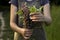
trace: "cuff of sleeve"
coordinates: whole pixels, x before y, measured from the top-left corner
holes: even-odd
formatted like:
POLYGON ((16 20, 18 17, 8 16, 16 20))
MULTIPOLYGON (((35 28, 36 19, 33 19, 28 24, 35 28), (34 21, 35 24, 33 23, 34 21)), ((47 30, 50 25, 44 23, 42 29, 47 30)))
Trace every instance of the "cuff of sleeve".
POLYGON ((18 6, 18 4, 19 3, 10 1, 7 3, 15 5, 17 8, 18 6))

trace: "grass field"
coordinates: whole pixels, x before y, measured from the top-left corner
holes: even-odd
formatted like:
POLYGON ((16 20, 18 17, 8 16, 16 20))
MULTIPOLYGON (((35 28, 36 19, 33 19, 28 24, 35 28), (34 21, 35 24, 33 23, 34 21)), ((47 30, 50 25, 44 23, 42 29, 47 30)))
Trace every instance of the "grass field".
POLYGON ((47 27, 46 26, 47 35, 47 39, 50 40, 60 40, 60 34, 59 36, 60 32, 60 6, 52 6, 51 8, 51 12, 52 20, 53 20, 51 25, 47 27))
MULTIPOLYGON (((46 27, 45 27, 47 34, 46 32, 47 38, 47 40, 60 40, 60 34, 59 36, 60 32, 60 6, 51 6, 51 12, 52 20, 53 20, 51 25, 46 27)), ((6 40, 7 37, 9 37, 10 38, 11 36, 11 40, 12 40, 13 36, 13 32, 11 30, 9 24, 9 12, 5 13, 7 12, 4 12, 4 16, 3 14, 5 20, 7 32, 6 30, 4 36, 3 35, 4 40, 6 40), (9 35, 7 35, 7 34, 8 34, 9 35)))

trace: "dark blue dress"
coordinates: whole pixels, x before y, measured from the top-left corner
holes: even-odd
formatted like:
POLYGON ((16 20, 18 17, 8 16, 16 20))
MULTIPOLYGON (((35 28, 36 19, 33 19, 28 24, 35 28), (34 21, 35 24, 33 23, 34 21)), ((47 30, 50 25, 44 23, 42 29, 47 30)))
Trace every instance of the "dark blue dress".
MULTIPOLYGON (((45 32, 43 27, 43 23, 37 23, 39 24, 34 25, 36 24, 32 24, 36 27, 33 31, 33 33, 30 39, 31 40, 46 40, 45 32)), ((37 4, 36 5, 38 6, 36 6, 38 9, 39 5, 40 4, 43 6, 48 3, 49 3, 49 0, 38 0, 39 3, 38 4, 34 1, 36 0, 25 0, 22 2, 27 2, 29 6, 37 4), (36 3, 33 3, 34 2, 36 3)), ((10 0, 11 4, 15 5, 18 9, 19 4, 18 6, 18 0, 11 0, 11 2, 10 0)), ((20 39, 23 40, 22 36, 20 36, 19 39, 20 40, 20 39)), ((22 0, 19 1, 21 5, 22 1, 22 0)))

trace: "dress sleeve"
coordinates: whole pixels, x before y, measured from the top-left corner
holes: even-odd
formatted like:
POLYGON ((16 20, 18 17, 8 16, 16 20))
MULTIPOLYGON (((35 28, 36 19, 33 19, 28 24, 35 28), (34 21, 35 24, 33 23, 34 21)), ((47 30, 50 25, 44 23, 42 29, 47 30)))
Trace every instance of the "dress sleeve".
POLYGON ((17 6, 18 6, 18 0, 10 0, 9 3, 14 5, 17 6))
POLYGON ((50 0, 41 0, 41 4, 44 5, 50 2, 48 1, 50 0))

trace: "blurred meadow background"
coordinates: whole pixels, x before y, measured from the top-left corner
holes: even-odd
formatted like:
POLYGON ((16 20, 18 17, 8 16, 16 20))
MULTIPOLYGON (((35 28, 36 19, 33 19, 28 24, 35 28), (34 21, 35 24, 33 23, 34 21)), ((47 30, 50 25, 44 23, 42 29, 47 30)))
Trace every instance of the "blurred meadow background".
MULTIPOLYGON (((50 2, 51 8, 50 6, 51 10, 51 14, 52 20, 53 20, 51 25, 45 27, 47 38, 47 40, 60 40, 60 0, 50 0, 50 2)), ((0 0, 0 40, 13 40, 13 32, 10 27, 9 23, 10 15, 10 6, 9 2, 8 4, 9 0, 0 0)))

